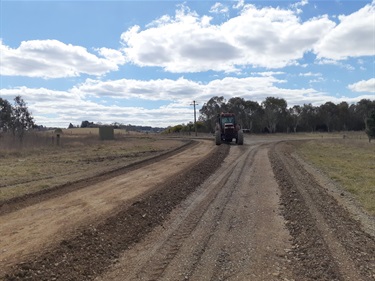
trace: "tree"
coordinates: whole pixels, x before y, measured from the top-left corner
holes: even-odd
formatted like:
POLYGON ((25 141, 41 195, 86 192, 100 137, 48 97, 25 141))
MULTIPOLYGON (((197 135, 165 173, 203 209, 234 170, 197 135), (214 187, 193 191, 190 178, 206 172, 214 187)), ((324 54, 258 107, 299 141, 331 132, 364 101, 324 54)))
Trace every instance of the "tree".
POLYGON ((327 128, 327 131, 329 132, 333 130, 334 130, 334 125, 337 120, 337 114, 338 112, 337 107, 334 103, 330 102, 326 102, 326 103, 320 106, 319 109, 319 114, 321 117, 324 124, 327 128))
POLYGON ((302 110, 301 106, 297 105, 296 105, 289 109, 289 114, 290 118, 294 133, 298 132, 297 131, 297 128, 301 121, 302 117, 302 110))
POLYGON ((304 104, 302 108, 301 117, 301 121, 305 127, 305 130, 309 130, 313 132, 315 132, 318 121, 317 114, 317 108, 310 104, 304 104))
POLYGON ((353 130, 355 131, 362 130, 365 128, 365 124, 363 124, 363 120, 358 111, 357 105, 355 104, 351 104, 349 107, 349 114, 350 116, 348 130, 353 130))
POLYGON ((366 121, 367 119, 373 111, 374 109, 375 111, 375 100, 373 101, 366 99, 361 99, 357 104, 356 108, 357 110, 357 114, 361 117, 366 129, 367 129, 366 125, 367 125, 366 121))
POLYGON ((215 126, 218 113, 219 115, 222 111, 226 111, 226 107, 225 100, 223 96, 219 97, 217 96, 213 96, 208 102, 204 104, 200 110, 199 109, 200 116, 198 119, 205 122, 206 126, 211 133, 215 130, 215 126))
POLYGON ((258 131, 262 131, 261 125, 261 121, 262 109, 258 102, 251 101, 247 101, 245 103, 245 107, 246 121, 244 124, 245 127, 245 123, 250 132, 254 131, 256 128, 254 127, 258 127, 258 131))
POLYGON ((373 110, 371 114, 366 120, 366 129, 365 131, 369 139, 369 142, 371 142, 371 139, 374 138, 375 138, 375 110, 373 110))
MULTIPOLYGON (((199 121, 196 122, 197 130, 198 132, 202 132, 207 131, 207 129, 204 123, 205 122, 199 121)), ((193 128, 194 124, 192 124, 192 127, 191 131, 193 128)))
POLYGON ((17 135, 20 141, 22 142, 24 135, 25 131, 29 130, 29 129, 33 128, 34 124, 33 118, 28 110, 26 102, 23 100, 21 96, 16 96, 14 99, 14 105, 12 115, 12 124, 11 129, 14 136, 17 135))
POLYGON ((277 124, 279 123, 282 118, 286 113, 287 103, 285 99, 272 97, 267 97, 265 101, 262 104, 263 110, 264 108, 266 126, 269 132, 271 133, 275 133, 277 124))
POLYGON ((243 98, 237 97, 232 97, 234 98, 230 98, 227 103, 226 106, 227 111, 230 112, 234 113, 236 115, 237 123, 241 124, 242 128, 246 123, 247 119, 245 108, 246 110, 246 102, 243 98))
POLYGON ((347 131, 350 125, 351 116, 350 115, 349 104, 346 102, 341 102, 341 103, 337 105, 338 116, 338 129, 341 130, 347 131))
POLYGON ((177 133, 181 132, 184 126, 185 125, 177 125, 173 127, 172 126, 171 131, 173 133, 177 133))
POLYGON ((328 131, 339 130, 365 130, 367 125, 366 121, 375 107, 375 101, 364 99, 355 104, 349 104, 345 101, 336 105, 332 102, 327 102, 319 106, 314 106, 311 104, 297 105, 287 109, 287 103, 283 98, 267 97, 260 105, 258 102, 248 101, 240 97, 231 97, 227 103, 223 97, 214 96, 201 108, 199 119, 203 125, 203 129, 211 132, 214 130, 217 116, 220 112, 232 112, 236 114, 237 119, 244 128, 254 132, 262 132, 265 128, 270 132, 278 132, 293 130, 294 132, 298 131, 309 131, 314 132, 318 130, 324 130, 328 131))
POLYGON ((12 106, 7 100, 0 98, 0 132, 8 132, 12 127, 12 122, 13 110, 12 106))
POLYGON ((87 128, 92 127, 93 123, 94 122, 90 122, 86 120, 81 122, 81 126, 79 127, 83 128, 87 128))

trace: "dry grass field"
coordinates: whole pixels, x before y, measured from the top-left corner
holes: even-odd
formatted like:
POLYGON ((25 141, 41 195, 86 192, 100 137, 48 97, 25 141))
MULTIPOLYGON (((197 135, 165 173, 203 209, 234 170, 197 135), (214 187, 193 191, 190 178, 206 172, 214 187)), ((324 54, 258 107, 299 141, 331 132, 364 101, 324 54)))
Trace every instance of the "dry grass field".
POLYGON ((181 140, 167 140, 154 135, 129 133, 115 130, 115 141, 100 141, 98 135, 98 129, 72 129, 63 131, 58 146, 55 132, 46 132, 26 135, 22 145, 10 136, 2 136, 0 140, 0 201, 41 190, 50 188, 70 182, 82 179, 122 167, 134 162, 145 159, 182 145, 181 140))
POLYGON ((298 148, 298 152, 309 162, 321 170, 353 195, 370 214, 375 215, 375 142, 369 143, 367 137, 363 134, 347 134, 344 138, 341 134, 341 138, 328 138, 323 136, 322 138, 301 143, 298 148))

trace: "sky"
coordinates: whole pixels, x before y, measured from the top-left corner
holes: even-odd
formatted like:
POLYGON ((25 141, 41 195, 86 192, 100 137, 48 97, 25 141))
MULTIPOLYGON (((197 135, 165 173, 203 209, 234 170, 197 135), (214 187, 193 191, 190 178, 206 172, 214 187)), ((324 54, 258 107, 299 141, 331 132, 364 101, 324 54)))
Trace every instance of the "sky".
POLYGON ((167 127, 194 121, 194 100, 197 112, 212 96, 223 96, 227 100, 234 96, 261 103, 269 96, 286 99, 288 106, 308 104, 318 106, 328 101, 336 104, 345 101, 351 104, 364 99, 375 100, 375 1, 349 0, 251 1, 167 1, 26 1, 0 0, 0 97, 13 102, 14 96, 21 95, 38 125, 66 128, 70 124, 79 125, 84 121, 106 124, 117 123, 157 127, 167 127))

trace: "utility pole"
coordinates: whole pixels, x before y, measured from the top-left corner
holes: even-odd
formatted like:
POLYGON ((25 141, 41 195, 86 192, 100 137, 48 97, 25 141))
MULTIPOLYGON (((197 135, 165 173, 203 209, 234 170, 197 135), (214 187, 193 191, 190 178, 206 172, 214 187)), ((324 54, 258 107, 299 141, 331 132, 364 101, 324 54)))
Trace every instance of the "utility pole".
POLYGON ((194 122, 195 132, 195 136, 197 136, 197 132, 196 117, 196 105, 198 105, 195 100, 194 100, 192 104, 189 104, 194 106, 194 122))

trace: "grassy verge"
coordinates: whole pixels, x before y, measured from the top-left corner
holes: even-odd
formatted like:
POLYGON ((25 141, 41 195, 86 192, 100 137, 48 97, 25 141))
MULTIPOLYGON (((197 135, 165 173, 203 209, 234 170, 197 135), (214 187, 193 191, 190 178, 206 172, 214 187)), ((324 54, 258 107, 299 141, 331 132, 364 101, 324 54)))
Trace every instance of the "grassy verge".
POLYGON ((365 139, 346 139, 341 139, 321 140, 313 140, 302 143, 298 146, 298 153, 308 161, 323 171, 331 178, 338 183, 345 189, 354 195, 354 196, 371 215, 375 215, 375 143, 370 143, 365 139))

